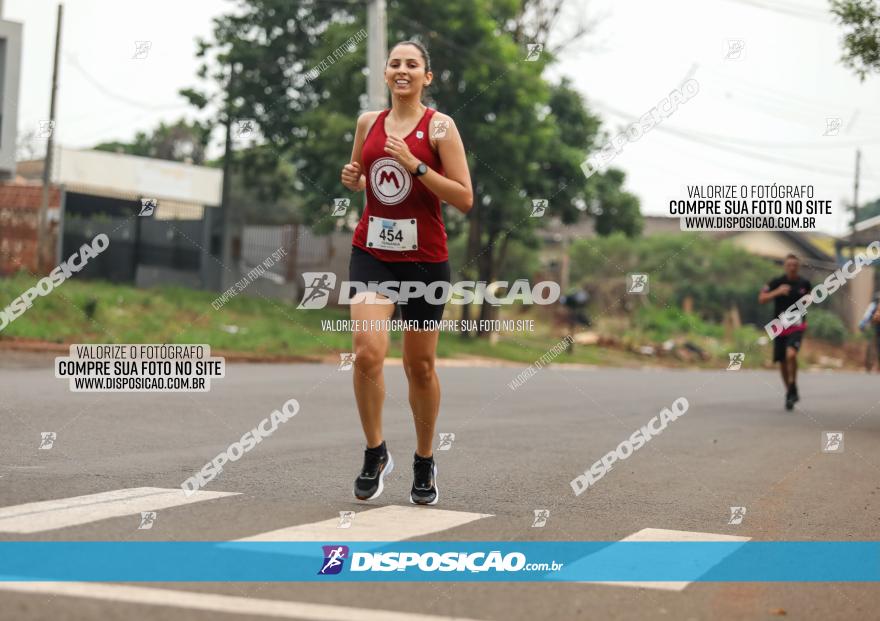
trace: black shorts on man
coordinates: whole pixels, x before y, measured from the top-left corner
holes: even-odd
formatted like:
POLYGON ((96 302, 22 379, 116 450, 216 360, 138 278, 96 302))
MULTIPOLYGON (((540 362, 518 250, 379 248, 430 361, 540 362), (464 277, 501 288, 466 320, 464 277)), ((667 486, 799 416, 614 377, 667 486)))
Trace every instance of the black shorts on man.
POLYGON ((801 330, 791 333, 777 336, 774 340, 774 347, 773 362, 781 362, 785 360, 787 347, 791 347, 799 352, 802 340, 805 330, 801 330))

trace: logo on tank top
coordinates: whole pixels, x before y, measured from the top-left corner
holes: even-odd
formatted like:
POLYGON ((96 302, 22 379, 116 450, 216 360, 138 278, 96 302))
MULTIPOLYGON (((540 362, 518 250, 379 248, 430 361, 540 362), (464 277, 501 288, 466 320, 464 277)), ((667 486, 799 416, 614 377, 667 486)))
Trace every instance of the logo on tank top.
POLYGON ((411 191, 412 185, 412 179, 410 173, 394 159, 385 157, 377 160, 372 164, 370 171, 371 186, 373 193, 380 202, 387 205, 394 205, 403 201, 411 191))

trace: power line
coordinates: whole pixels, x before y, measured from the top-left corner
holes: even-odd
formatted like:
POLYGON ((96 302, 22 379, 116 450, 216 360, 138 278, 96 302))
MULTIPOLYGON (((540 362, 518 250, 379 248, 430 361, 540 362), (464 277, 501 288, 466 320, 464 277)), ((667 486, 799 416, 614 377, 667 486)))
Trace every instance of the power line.
MULTIPOLYGON (((829 110, 833 110, 841 107, 841 103, 826 101, 818 101, 811 95, 798 96, 739 78, 731 78, 727 76, 709 75, 708 79, 720 88, 748 97, 752 97, 764 103, 783 106, 788 113, 793 108, 799 108, 804 112, 811 115, 820 114, 827 115, 829 110), (731 80, 739 81, 742 85, 732 85, 727 83, 731 80)), ((866 111, 865 116, 871 117, 872 122, 880 122, 880 115, 866 111)))
MULTIPOLYGON (((788 91, 780 89, 764 84, 745 79, 736 75, 711 75, 710 73, 709 78, 720 82, 735 81, 741 83, 744 87, 760 92, 757 94, 772 96, 782 100, 788 103, 792 103, 800 105, 811 105, 818 108, 826 108, 831 106, 839 105, 835 102, 831 102, 827 100, 820 101, 812 95, 804 96, 793 95, 788 91), (805 100, 806 96, 810 99, 805 100)), ((880 117, 880 114, 872 113, 876 116, 880 117)))
MULTIPOLYGON (((730 92, 717 95, 720 99, 749 107, 768 116, 790 123, 794 123, 816 131, 817 125, 826 119, 831 118, 828 111, 822 112, 812 112, 804 110, 795 110, 784 104, 770 101, 754 100, 736 96, 730 92)), ((865 129, 880 132, 880 125, 867 118, 864 123, 865 129)), ((845 131, 849 132, 849 124, 845 127, 845 131)), ((855 115, 849 117, 850 122, 855 115)))
MULTIPOLYGON (((808 148, 819 149, 852 148, 867 144, 880 144, 880 137, 873 137, 847 142, 843 142, 836 140, 825 140, 817 142, 765 142, 706 132, 701 132, 702 136, 717 140, 761 148, 808 148)), ((637 119, 633 115, 620 111, 600 102, 600 104, 617 116, 623 117, 631 122, 637 119)), ((812 123, 801 123, 805 126, 815 128, 815 117, 812 123)), ((787 116, 778 117, 792 122, 791 114, 787 116)))
POLYGON ((818 9, 813 9, 792 4, 763 2, 756 0, 727 0, 730 2, 735 2, 756 8, 800 18, 825 24, 832 25, 833 23, 824 12, 818 9))
MULTIPOLYGON (((776 158, 728 145, 718 144, 716 140, 738 141, 725 136, 715 136, 701 137, 701 135, 661 126, 657 129, 665 131, 681 139, 688 140, 755 160, 759 160, 826 175, 849 178, 850 173, 841 169, 818 167, 805 163, 792 161, 788 159, 776 158)), ((635 120, 637 117, 591 98, 590 102, 629 120, 635 120)), ((471 55, 475 52, 452 42, 439 38, 438 41, 465 54, 471 55)), ((424 28, 424 25, 417 21, 407 17, 403 17, 404 20, 424 28)), ((773 147, 769 142, 760 146, 773 147)))
POLYGON ((117 100, 132 106, 141 108, 147 110, 164 110, 177 109, 189 106, 188 103, 153 105, 147 105, 140 101, 131 99, 115 93, 109 90, 96 78, 91 75, 79 62, 75 57, 69 53, 65 53, 65 58, 96 88, 109 98, 117 100))
MULTIPOLYGON (((813 166, 809 164, 782 158, 777 158, 735 147, 728 145, 718 144, 714 139, 705 137, 697 133, 680 130, 661 125, 654 127, 659 131, 668 133, 680 138, 753 159, 760 160, 805 170, 816 173, 849 178, 851 173, 845 170, 813 166)), ((594 104, 626 119, 637 120, 635 116, 596 100, 591 100, 594 104)))

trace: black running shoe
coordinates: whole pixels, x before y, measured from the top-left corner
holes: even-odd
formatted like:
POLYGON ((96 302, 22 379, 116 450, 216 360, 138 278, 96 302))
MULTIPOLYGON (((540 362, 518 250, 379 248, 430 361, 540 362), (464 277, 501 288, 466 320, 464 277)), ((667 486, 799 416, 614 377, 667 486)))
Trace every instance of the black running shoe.
POLYGON ((432 457, 426 459, 415 454, 413 466, 414 480, 410 496, 410 502, 414 504, 427 505, 435 505, 439 499, 439 491, 436 483, 437 469, 432 457))
POLYGON ((791 390, 792 394, 793 402, 798 402, 799 400, 799 395, 798 390, 796 384, 792 384, 791 390))
POLYGON ((371 500, 380 496, 384 488, 384 478, 393 471, 394 462, 390 452, 386 451, 383 457, 365 450, 364 464, 361 472, 355 481, 354 490, 355 497, 360 500, 371 500))
POLYGON ((790 385, 786 394, 785 403, 785 410, 793 410, 794 404, 797 399, 794 390, 790 385))

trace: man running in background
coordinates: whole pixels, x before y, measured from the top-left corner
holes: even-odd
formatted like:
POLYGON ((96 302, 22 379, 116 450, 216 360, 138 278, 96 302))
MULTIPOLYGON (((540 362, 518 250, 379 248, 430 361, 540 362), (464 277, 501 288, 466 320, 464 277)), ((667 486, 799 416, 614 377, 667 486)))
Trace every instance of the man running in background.
MULTIPOLYGON (((795 254, 788 254, 784 262, 784 274, 769 281, 759 293, 758 301, 762 304, 774 299, 774 316, 779 317, 785 310, 811 291, 811 283, 799 275, 799 259, 795 254)), ((790 411, 799 398, 796 382, 797 366, 797 356, 807 324, 803 315, 798 322, 785 328, 774 340, 774 362, 779 362, 783 381, 786 388, 785 409, 790 411)))

